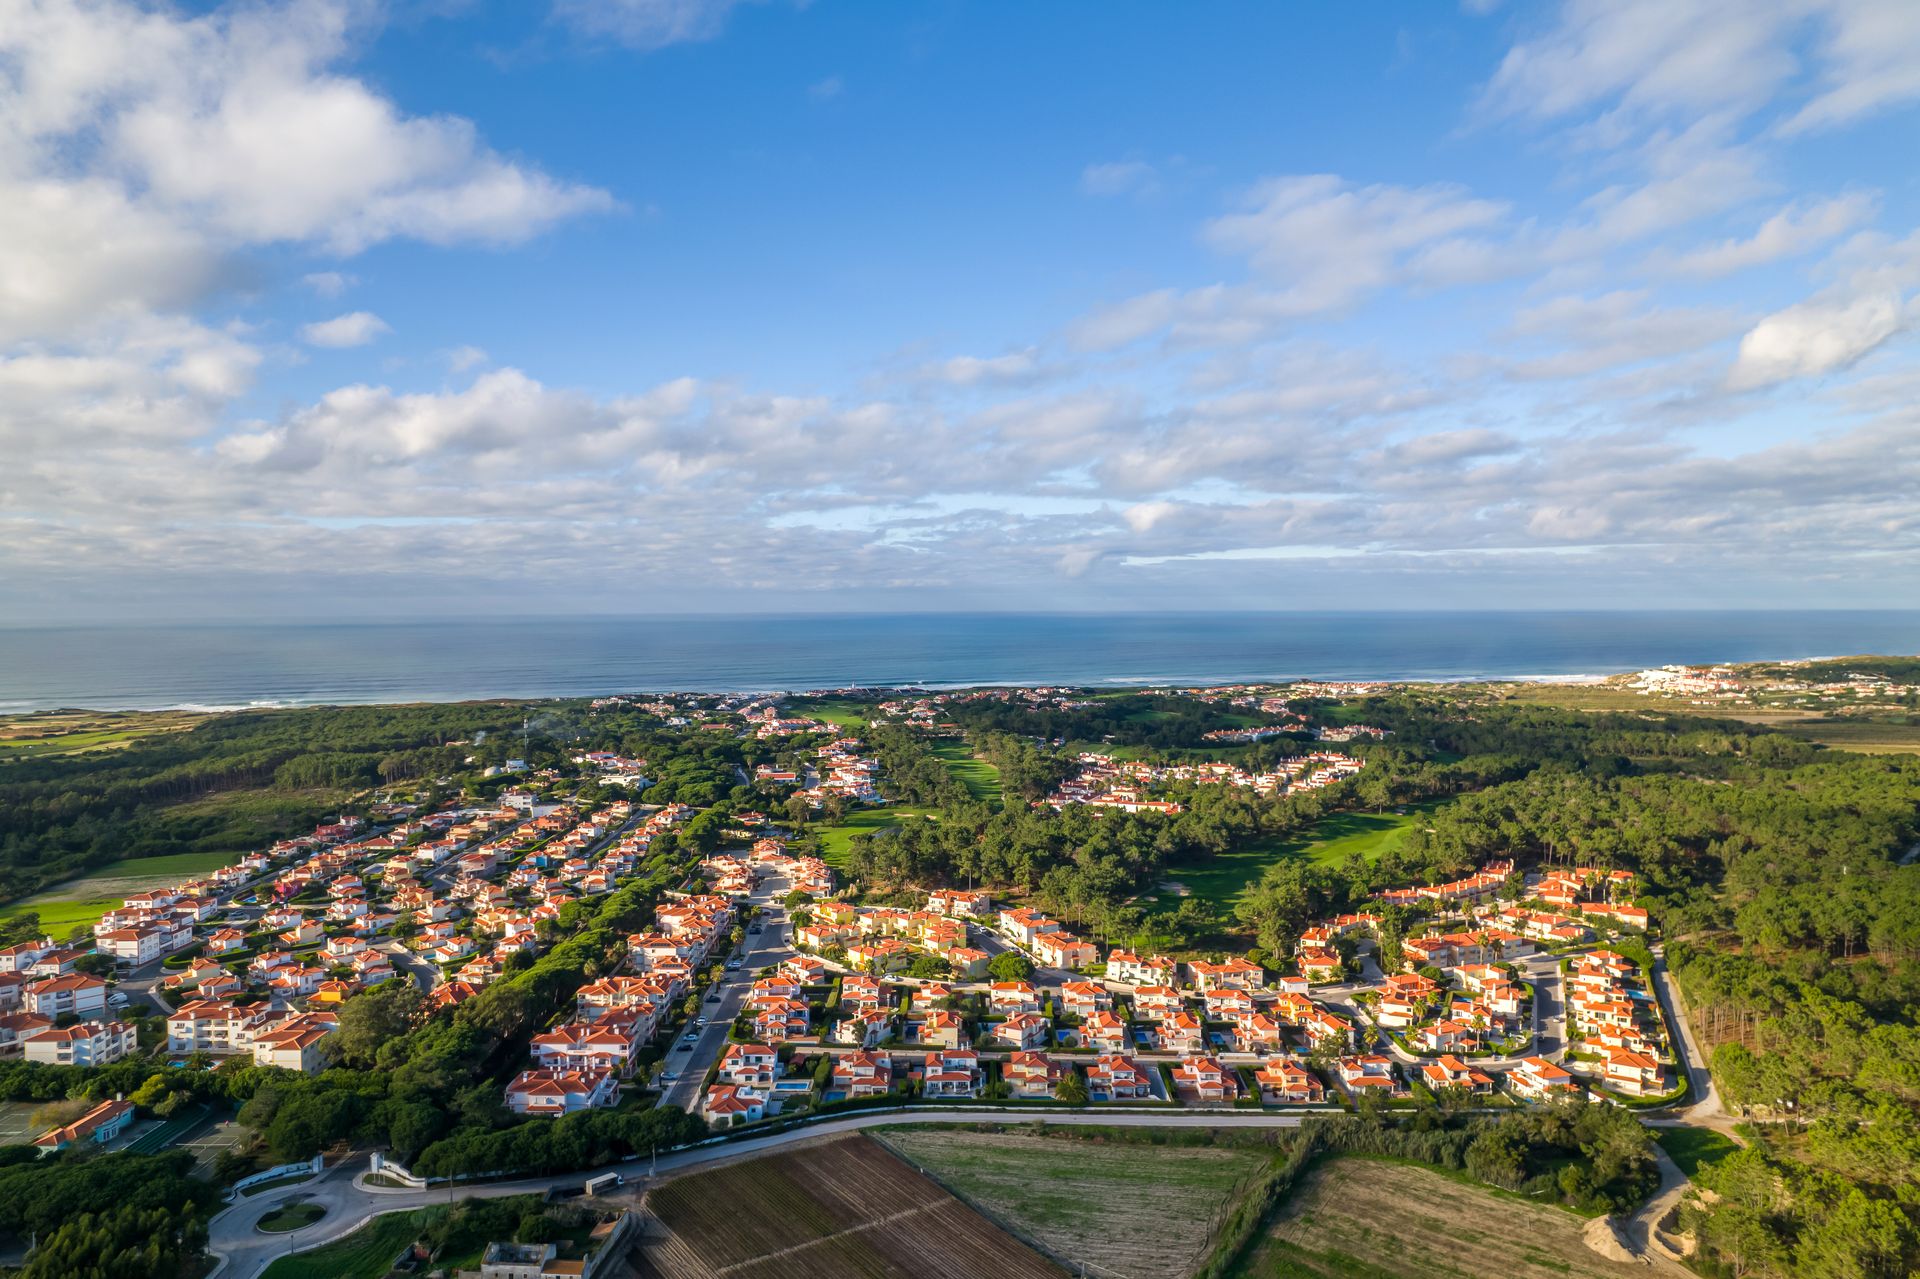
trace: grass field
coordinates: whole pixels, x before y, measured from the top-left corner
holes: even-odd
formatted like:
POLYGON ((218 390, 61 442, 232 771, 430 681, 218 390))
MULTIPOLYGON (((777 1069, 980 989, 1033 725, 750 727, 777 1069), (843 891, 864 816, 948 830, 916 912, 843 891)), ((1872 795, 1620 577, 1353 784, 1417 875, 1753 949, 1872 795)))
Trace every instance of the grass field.
POLYGON ((261 1279, 381 1279, 400 1252, 417 1239, 424 1225, 446 1211, 444 1207, 383 1215, 336 1242, 292 1256, 276 1259, 265 1271, 261 1279))
POLYGON ((0 906, 0 919, 12 918, 29 911, 38 912, 43 930, 60 936, 76 927, 89 927, 108 911, 118 906, 129 893, 170 886, 185 879, 207 874, 238 859, 239 853, 214 852, 171 855, 114 862, 34 896, 0 906))
POLYGON ((856 1135, 674 1178, 648 1192, 643 1205, 668 1233, 643 1241, 643 1271, 670 1279, 711 1279, 722 1274, 745 1279, 1003 1279, 1061 1279, 1065 1272, 971 1209, 877 1143, 856 1135))
POLYGON ((318 1203, 297 1202, 280 1206, 262 1215, 256 1224, 258 1229, 270 1233, 285 1233, 311 1225, 325 1217, 326 1208, 318 1203))
POLYGON ((798 708, 799 712, 815 719, 823 720, 843 729, 857 732, 866 729, 873 713, 871 707, 858 703, 836 699, 825 699, 798 708))
POLYGON ((1708 1129, 1678 1127, 1654 1130, 1655 1140, 1682 1171, 1691 1179, 1700 1167, 1715 1164, 1738 1150, 1740 1145, 1724 1134, 1708 1129))
POLYGON ((141 738, 190 728, 200 717, 186 712, 123 712, 54 711, 25 715, 0 717, 0 763, 12 760, 119 749, 141 738))
POLYGON ((907 815, 929 815, 933 810, 914 807, 889 806, 884 808, 860 810, 849 814, 839 823, 813 829, 820 845, 820 856, 831 866, 843 872, 846 868, 846 856, 855 835, 868 834, 890 827, 907 815))
POLYGON ((1090 1273, 1121 1273, 1136 1279, 1182 1279, 1204 1258, 1217 1220, 1234 1203, 1244 1182, 1263 1162, 1254 1152, 1217 1148, 1097 1143, 1020 1134, 938 1130, 918 1126, 884 1131, 879 1139, 988 1215, 1062 1260, 1087 1263, 1090 1273))
POLYGON ((1321 1165, 1301 1181, 1240 1273, 1242 1279, 1394 1279, 1411 1274, 1440 1279, 1609 1279, 1646 1273, 1645 1268, 1607 1260, 1585 1246, 1581 1219, 1558 1208, 1501 1195, 1417 1167, 1361 1158, 1340 1158, 1321 1165))
POLYGON ((1781 731, 1835 749, 1854 752, 1911 754, 1920 753, 1920 725, 1856 719, 1820 719, 1781 725, 1781 731))
POLYGON ((1201 866, 1169 867, 1168 880, 1183 887, 1186 893, 1164 888, 1148 900, 1160 906, 1176 905, 1182 896, 1200 897, 1224 912, 1229 912, 1244 892, 1274 862, 1301 858, 1315 864, 1338 865, 1356 851, 1371 860, 1398 844, 1433 808, 1421 805, 1402 814, 1341 813, 1326 817, 1305 836, 1263 839, 1232 850, 1201 866))
POLYGON ((949 771, 967 790, 973 799, 998 805, 1003 797, 999 769, 989 762, 976 757, 968 744, 960 741, 944 741, 933 747, 933 753, 945 763, 949 771))

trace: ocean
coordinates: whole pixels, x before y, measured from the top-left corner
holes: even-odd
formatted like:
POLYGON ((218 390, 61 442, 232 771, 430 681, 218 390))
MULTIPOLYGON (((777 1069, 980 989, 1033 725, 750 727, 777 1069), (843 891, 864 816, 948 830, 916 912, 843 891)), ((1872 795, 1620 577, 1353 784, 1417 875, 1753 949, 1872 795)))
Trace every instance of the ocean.
POLYGON ((633 617, 347 624, 108 626, 0 629, 0 713, 67 707, 102 709, 200 708, 600 695, 626 691, 813 689, 855 684, 953 686, 994 683, 1103 685, 1213 683, 1304 677, 1426 681, 1594 676, 1656 665, 1920 651, 1920 611, 1702 612, 1433 612, 1171 613, 1110 615, 954 614, 633 617))

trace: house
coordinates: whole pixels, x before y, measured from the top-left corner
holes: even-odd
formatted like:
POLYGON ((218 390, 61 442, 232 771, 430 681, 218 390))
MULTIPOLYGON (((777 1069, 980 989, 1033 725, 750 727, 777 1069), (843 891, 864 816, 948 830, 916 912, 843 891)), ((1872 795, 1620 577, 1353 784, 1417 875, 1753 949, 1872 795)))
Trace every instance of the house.
POLYGON ((99 1103, 71 1124, 50 1130, 38 1138, 34 1144, 44 1153, 54 1153, 84 1141, 106 1144, 118 1137, 132 1121, 136 1110, 132 1102, 117 1098, 99 1103))
POLYGON ((1204 1051, 1207 1043, 1204 1024, 1189 1012, 1181 1011, 1162 1024, 1160 1031, 1161 1046, 1169 1051, 1181 1053, 1196 1053, 1204 1051))
POLYGON ((835 1057, 832 1078, 833 1088, 848 1098, 884 1095, 892 1089, 892 1064, 888 1054, 859 1050, 835 1057))
POLYGON ((1356 1096, 1364 1092, 1377 1092, 1383 1095, 1393 1095, 1401 1091, 1391 1058, 1376 1054, 1340 1057, 1336 1062, 1335 1071, 1344 1087, 1356 1096))
POLYGON ((841 1019, 833 1026, 829 1037, 833 1043, 849 1044, 864 1048, 876 1048, 891 1035, 892 1027, 892 1016, 878 1008, 854 1013, 841 1019))
POLYGON ((1043 965, 1069 970, 1083 968, 1098 961, 1098 950, 1092 944, 1061 931, 1051 931, 1037 935, 1032 943, 1033 952, 1043 965))
POLYGON ((1464 1022, 1449 1018, 1443 1018, 1419 1029, 1413 1036, 1415 1046, 1423 1052, 1434 1053, 1456 1051, 1470 1051, 1476 1047, 1478 1042, 1472 1026, 1464 1022))
POLYGON ((1423 1063, 1420 1070, 1422 1080, 1430 1089, 1461 1088, 1473 1094, 1485 1094, 1493 1091, 1494 1081, 1490 1076, 1463 1063, 1458 1057, 1448 1054, 1432 1062, 1423 1063))
POLYGON ((1112 1101, 1154 1099, 1154 1094, 1150 1074, 1137 1063, 1128 1057, 1115 1053, 1103 1053, 1087 1071, 1089 1091, 1094 1100, 1112 1101))
POLYGON ((754 1031, 756 1038, 777 1042, 784 1041, 806 1035, 810 1026, 809 1007, 805 1002, 795 999, 774 999, 754 1012, 754 1031))
POLYGON ((999 930, 1019 944, 1031 947, 1036 939, 1043 933, 1061 931, 1063 927, 1059 922, 1027 909, 1005 908, 998 915, 999 930))
POLYGON ((1609 1087, 1632 1096, 1654 1095, 1666 1091, 1665 1068, 1656 1058, 1625 1049, 1607 1048, 1602 1070, 1603 1082, 1609 1087))
POLYGON ((1171 987, 1177 979, 1178 965, 1172 960, 1160 955, 1145 960, 1130 951, 1116 950, 1108 954, 1105 974, 1108 980, 1131 985, 1171 987))
POLYGON ((1241 989, 1229 987, 1216 987, 1205 992, 1203 1002, 1208 1019, 1232 1021, 1255 1012, 1255 1002, 1251 994, 1241 989))
POLYGON ((116 1020, 107 1022, 87 1021, 64 1027, 49 1027, 23 1040, 23 1055, 27 1061, 48 1064, 83 1066, 102 1066, 119 1060, 136 1051, 136 1032, 132 1026, 116 1020))
POLYGON ((639 1017, 630 1012, 612 1014, 590 1021, 575 1020, 532 1037, 530 1050, 540 1068, 551 1071, 628 1073, 639 1045, 639 1017))
POLYGON ((211 1053, 235 1053, 250 1050, 253 1031, 265 1022, 269 1014, 264 1005, 244 1010, 224 1000, 196 999, 183 1004, 167 1017, 168 1051, 174 1053, 206 1052, 211 1053))
POLYGON ((1186 966, 1194 982, 1203 991, 1226 987, 1244 990, 1257 990, 1265 984, 1265 973, 1263 967, 1237 955, 1219 964, 1202 961, 1191 962, 1186 966))
POLYGON ((1272 1057, 1267 1060, 1255 1074, 1255 1080, 1263 1102, 1271 1104, 1321 1104, 1324 1100, 1324 1087, 1318 1077, 1300 1063, 1281 1057, 1272 1057))
POLYGON ((1104 986, 1097 982, 1075 980, 1063 983, 1061 987, 1061 1004, 1067 1014, 1085 1018, 1100 1010, 1111 1009, 1113 1005, 1112 996, 1104 986))
POLYGON ((992 903, 990 895, 983 891, 949 889, 930 892, 926 909, 935 914, 953 917, 963 916, 985 918, 992 914, 992 903))
POLYGON ((316 1073, 325 1065, 319 1045, 338 1025, 334 1014, 310 1012, 289 1017, 253 1035, 251 1045, 255 1064, 294 1070, 304 1074, 316 1073))
POLYGON ((1136 1016, 1145 1020, 1167 1020, 1183 1010, 1184 1004, 1181 993, 1170 985, 1139 986, 1134 993, 1134 1011, 1136 1016))
POLYGON ((78 973, 69 973, 32 982, 25 988, 23 1004, 26 1011, 58 1019, 67 1015, 86 1018, 104 1013, 106 1006, 107 984, 102 979, 78 973))
POLYGON ((1310 983, 1321 983, 1336 982, 1344 976, 1345 970, 1344 962, 1336 951, 1309 949, 1299 952, 1297 959, 1301 971, 1310 983))
POLYGON ((18 1056, 22 1053, 24 1040, 53 1025, 53 1019, 26 1012, 11 1012, 0 1016, 0 1056, 18 1056))
POLYGON ((1081 1028, 1081 1036, 1086 1045, 1102 1053, 1117 1053, 1125 1051, 1129 1045, 1129 1028, 1115 1013, 1108 1011, 1098 1011, 1088 1017, 1081 1028))
POLYGON ((990 1034, 994 1041, 1014 1049, 1035 1049, 1047 1045, 1051 1030, 1051 1024, 1037 1013, 1016 1013, 992 1026, 990 1034))
POLYGON ((780 1064, 776 1050, 764 1044, 746 1043, 729 1045, 723 1053, 718 1064, 717 1078, 723 1082, 737 1086, 769 1089, 780 1074, 780 1064))
POLYGON ((996 1013, 1038 1012, 1040 1007, 1039 997, 1034 987, 1025 981, 993 982, 988 991, 989 1008, 996 1013))
POLYGON ((794 954, 781 963, 778 969, 778 974, 801 986, 824 984, 828 979, 828 970, 824 961, 809 955, 794 954))
POLYGON ((956 1048, 961 1047, 964 1039, 964 1021, 957 1013, 943 1009, 933 1009, 919 1021, 917 1038, 920 1043, 937 1047, 956 1048))
POLYGON ((990 958, 987 952, 972 947, 957 947, 946 952, 946 958, 956 978, 968 980, 976 980, 986 975, 990 958))
POLYGON ((618 1103, 619 1085, 611 1073, 532 1069, 523 1072, 507 1086, 505 1097, 508 1108, 518 1115, 559 1116, 596 1108, 609 1108, 618 1103))
POLYGON ((1236 1100, 1240 1094, 1237 1076, 1212 1056, 1189 1056, 1174 1066, 1172 1072, 1176 1090, 1203 1102, 1223 1103, 1236 1100))
POLYGON ((1539 1057, 1530 1057, 1522 1060, 1506 1077, 1509 1086, 1516 1095, 1532 1099, 1543 1100, 1558 1096, 1577 1096, 1583 1091, 1570 1073, 1556 1064, 1539 1057))
POLYGON ((1011 1054, 1003 1066, 1002 1077, 1013 1097, 1020 1098, 1052 1098, 1057 1084, 1071 1068, 1064 1063, 1055 1061, 1043 1053, 1032 1051, 1016 1051, 1011 1054))
POLYGON ((926 1054, 921 1071, 921 1095, 927 1097, 971 1097, 977 1094, 980 1077, 979 1054, 968 1048, 951 1048, 926 1054))
POLYGON ((1236 1019, 1234 1035, 1236 1045, 1240 1051, 1255 1054, 1277 1052, 1282 1047, 1281 1030, 1279 1023, 1264 1014, 1248 1013, 1236 1019))
POLYGON ((725 1127, 757 1121, 766 1116, 766 1095, 754 1089, 720 1083, 708 1089, 702 1106, 710 1124, 715 1127, 725 1127))

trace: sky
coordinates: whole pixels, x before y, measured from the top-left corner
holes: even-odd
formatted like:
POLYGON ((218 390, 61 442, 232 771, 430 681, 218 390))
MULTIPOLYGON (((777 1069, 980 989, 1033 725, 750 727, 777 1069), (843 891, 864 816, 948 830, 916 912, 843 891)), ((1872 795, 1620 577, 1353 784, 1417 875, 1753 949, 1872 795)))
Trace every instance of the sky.
POLYGON ((1920 5, 1910 0, 1599 0, 1378 4, 991 3, 986 0, 266 0, 237 4, 0 0, 0 624, 779 611, 1916 607, 1920 591, 1920 5))

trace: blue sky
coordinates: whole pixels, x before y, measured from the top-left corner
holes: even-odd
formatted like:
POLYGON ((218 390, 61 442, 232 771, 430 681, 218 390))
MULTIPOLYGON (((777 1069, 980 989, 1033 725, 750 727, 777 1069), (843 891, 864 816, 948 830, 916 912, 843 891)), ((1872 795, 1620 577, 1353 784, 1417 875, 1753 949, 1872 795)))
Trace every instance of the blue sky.
POLYGON ((1920 314, 1920 9, 1906 0, 1613 0, 1415 5, 853 3, 848 0, 560 0, 539 4, 327 0, 173 7, 101 0, 0 0, 0 418, 0 611, 18 619, 457 615, 513 611, 1243 607, 1896 606, 1920 600, 1920 426, 1912 330, 1920 314))

